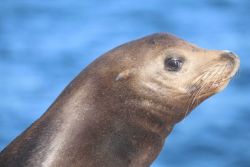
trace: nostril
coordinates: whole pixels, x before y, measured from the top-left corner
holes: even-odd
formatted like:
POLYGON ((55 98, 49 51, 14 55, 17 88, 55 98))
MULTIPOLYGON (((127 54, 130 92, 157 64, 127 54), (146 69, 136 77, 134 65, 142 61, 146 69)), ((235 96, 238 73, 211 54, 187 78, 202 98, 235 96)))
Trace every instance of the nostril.
POLYGON ((226 61, 230 61, 231 66, 232 65, 235 64, 236 58, 237 60, 237 55, 230 51, 224 51, 220 56, 221 60, 226 61))
POLYGON ((230 54, 235 54, 231 51, 227 50, 223 50, 223 52, 230 54))
POLYGON ((237 56, 234 52, 227 50, 222 51, 225 53, 222 53, 222 55, 229 56, 236 58, 237 58, 237 56))

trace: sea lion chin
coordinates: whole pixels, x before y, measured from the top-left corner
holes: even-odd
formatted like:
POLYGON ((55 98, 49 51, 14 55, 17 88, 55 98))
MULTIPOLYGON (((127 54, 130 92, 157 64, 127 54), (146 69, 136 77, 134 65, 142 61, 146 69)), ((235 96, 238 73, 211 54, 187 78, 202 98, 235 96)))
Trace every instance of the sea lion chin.
POLYGON ((36 166, 53 167, 118 167, 142 167, 149 166, 157 156, 161 150, 164 142, 176 123, 180 121, 190 113, 196 106, 209 97, 224 89, 239 68, 239 59, 234 53, 227 51, 206 50, 198 47, 174 36, 166 33, 157 33, 122 45, 104 54, 86 68, 70 83, 42 117, 40 118, 3 150, 0 155, 0 166, 11 167, 32 167, 36 166))

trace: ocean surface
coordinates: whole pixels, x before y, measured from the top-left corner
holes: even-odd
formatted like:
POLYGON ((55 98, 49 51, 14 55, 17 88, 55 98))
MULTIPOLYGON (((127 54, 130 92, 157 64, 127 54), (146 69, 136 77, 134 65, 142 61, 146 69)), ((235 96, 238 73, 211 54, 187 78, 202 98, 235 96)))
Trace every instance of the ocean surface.
POLYGON ((0 0, 0 150, 25 129, 45 111, 69 82, 86 66, 103 53, 122 43, 156 32, 169 32, 207 49, 232 50, 240 56, 241 62, 240 72, 224 91, 208 99, 192 112, 187 118, 177 125, 167 140, 161 153, 151 167, 250 167, 250 0, 177 0, 173 1, 167 0, 126 0, 122 1, 114 0, 58 0, 48 1, 26 0, 0 0))

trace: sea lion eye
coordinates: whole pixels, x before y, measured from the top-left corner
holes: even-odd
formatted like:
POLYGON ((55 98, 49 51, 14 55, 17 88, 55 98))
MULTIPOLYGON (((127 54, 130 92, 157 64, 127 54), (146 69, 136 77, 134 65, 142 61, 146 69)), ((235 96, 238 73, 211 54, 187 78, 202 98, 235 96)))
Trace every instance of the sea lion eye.
POLYGON ((174 71, 176 72, 180 70, 182 66, 183 62, 183 60, 179 58, 173 57, 171 58, 167 58, 165 61, 165 69, 169 71, 174 71))

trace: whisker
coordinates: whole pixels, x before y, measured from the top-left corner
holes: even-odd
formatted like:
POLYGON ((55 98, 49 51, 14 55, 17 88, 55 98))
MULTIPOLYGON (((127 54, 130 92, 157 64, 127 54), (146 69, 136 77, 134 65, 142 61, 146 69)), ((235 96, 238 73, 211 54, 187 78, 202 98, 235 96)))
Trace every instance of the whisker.
POLYGON ((221 68, 217 69, 217 70, 216 72, 217 76, 212 83, 209 88, 209 89, 216 84, 218 84, 222 82, 223 81, 218 82, 219 77, 218 79, 218 77, 219 75, 224 73, 227 67, 227 65, 223 66, 221 68), (217 72, 217 71, 219 71, 218 75, 217 72))
MULTIPOLYGON (((189 109, 193 107, 195 104, 196 101, 198 104, 198 98, 196 97, 199 97, 201 92, 208 86, 206 85, 208 85, 211 83, 201 82, 204 83, 195 93, 191 95, 190 100, 187 101, 188 105, 187 110, 186 110, 184 118, 187 116, 189 109)), ((225 69, 225 67, 223 66, 217 66, 220 68, 216 68, 216 70, 209 72, 211 71, 207 71, 206 74, 205 74, 201 77, 200 78, 195 84, 196 84, 200 81, 205 80, 209 78, 214 78, 212 77, 216 76, 218 71, 224 71, 225 69), (220 69, 224 68, 223 69, 223 70, 220 69)))
MULTIPOLYGON (((203 86, 202 84, 197 91, 193 93, 186 103, 187 105, 188 103, 188 106, 184 116, 184 118, 186 117, 191 106, 196 96, 202 88, 203 86)), ((209 73, 208 75, 209 72, 204 73, 206 72, 204 72, 194 84, 195 85, 198 83, 200 84, 204 83, 201 81, 209 77, 209 73), (200 81, 201 83, 199 83, 200 81)))

